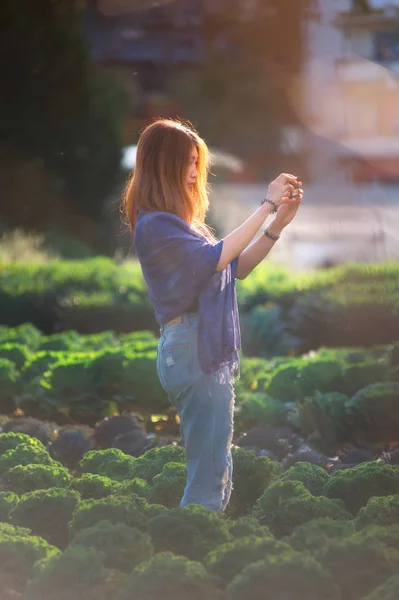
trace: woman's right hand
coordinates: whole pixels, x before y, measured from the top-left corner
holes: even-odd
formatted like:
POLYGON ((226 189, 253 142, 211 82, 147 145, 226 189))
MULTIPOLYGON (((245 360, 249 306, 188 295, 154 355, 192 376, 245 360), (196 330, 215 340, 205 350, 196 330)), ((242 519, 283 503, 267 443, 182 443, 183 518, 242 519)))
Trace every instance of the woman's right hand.
POLYGON ((290 193, 298 191, 296 190, 301 187, 302 183, 294 175, 283 173, 282 172, 269 186, 267 198, 273 201, 278 206, 287 203, 297 202, 296 194, 293 198, 290 193))

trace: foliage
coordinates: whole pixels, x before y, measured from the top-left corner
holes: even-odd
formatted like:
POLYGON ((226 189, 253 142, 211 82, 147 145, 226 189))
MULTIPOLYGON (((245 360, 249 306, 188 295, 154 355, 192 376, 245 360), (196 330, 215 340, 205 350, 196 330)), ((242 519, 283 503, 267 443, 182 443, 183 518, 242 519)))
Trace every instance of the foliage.
POLYGON ((254 392, 245 392, 239 396, 237 404, 237 410, 235 414, 235 427, 244 431, 256 426, 265 426, 276 427, 286 425, 287 409, 285 405, 279 401, 266 394, 254 392))
POLYGON ((399 582, 399 575, 394 575, 389 577, 386 581, 379 586, 368 595, 361 600, 396 600, 398 596, 399 582))
POLYGON ((72 479, 70 482, 70 488, 78 491, 82 499, 97 499, 105 497, 120 491, 120 484, 117 482, 107 477, 90 473, 84 473, 81 477, 72 479))
POLYGON ((0 456, 9 450, 14 450, 18 445, 23 444, 39 450, 45 450, 44 445, 38 440, 26 434, 22 433, 9 432, 7 433, 0 433, 0 456))
POLYGON ((148 534, 140 531, 137 528, 129 527, 122 523, 113 523, 107 520, 103 520, 90 527, 84 529, 76 534, 71 542, 71 546, 82 546, 92 548, 99 552, 103 552, 106 556, 104 565, 108 568, 113 569, 118 569, 126 573, 130 573, 139 563, 144 562, 150 559, 153 553, 153 548, 148 534))
POLYGON ((71 541, 79 531, 95 525, 98 521, 107 520, 113 523, 121 523, 129 527, 134 527, 142 531, 147 529, 148 521, 157 515, 162 514, 167 508, 157 505, 151 505, 144 499, 132 494, 128 497, 111 496, 97 500, 85 500, 79 503, 74 512, 73 517, 69 525, 70 533, 71 541))
POLYGON ((358 391, 347 404, 347 412, 351 421, 356 427, 353 438, 360 444, 364 440, 370 442, 389 442, 396 438, 399 425, 399 409, 398 411, 399 386, 399 382, 388 382, 384 383, 374 383, 358 391))
POLYGON ((0 345, 0 359, 5 359, 9 360, 14 363, 17 370, 20 371, 31 356, 31 351, 25 346, 21 344, 5 343, 0 345))
POLYGON ((263 524, 269 527, 272 533, 277 537, 291 534, 296 527, 317 518, 328 517, 335 519, 349 519, 350 515, 345 509, 344 503, 340 500, 332 500, 322 496, 315 497, 305 488, 304 484, 298 481, 276 481, 267 488, 254 507, 253 514, 263 524))
POLYGON ((350 537, 331 542, 318 557, 322 566, 330 572, 341 589, 342 593, 342 600, 359 600, 369 593, 391 576, 398 572, 399 564, 399 552, 373 540, 361 540, 350 537))
POLYGON ((216 586, 218 582, 209 574, 201 564, 189 560, 183 556, 176 556, 169 552, 165 552, 155 555, 152 560, 137 567, 131 575, 128 586, 117 596, 116 600, 131 600, 134 596, 142 600, 155 600, 160 597, 164 600, 209 600, 222 600, 223 596, 216 586))
POLYGON ((56 592, 58 600, 69 600, 73 598, 77 600, 113 600, 116 594, 126 583, 127 577, 118 571, 110 571, 104 567, 105 555, 93 549, 80 546, 74 546, 66 549, 63 553, 50 557, 41 560, 35 565, 32 578, 29 580, 25 595, 26 600, 51 600, 56 592))
POLYGON ((118 491, 118 495, 127 495, 134 494, 149 501, 152 489, 150 485, 145 481, 139 477, 135 477, 131 480, 121 482, 118 491))
POLYGON ((343 501, 353 516, 374 496, 386 496, 399 492, 399 466, 394 466, 388 465, 380 461, 371 461, 373 462, 362 463, 350 469, 345 469, 339 470, 332 475, 326 483, 324 491, 325 495, 330 498, 337 498, 343 501))
POLYGON ((376 525, 387 526, 398 523, 399 517, 399 493, 398 495, 384 496, 378 496, 370 498, 365 507, 361 508, 355 520, 355 526, 356 530, 359 530, 370 525, 376 525))
POLYGON ((38 464, 30 464, 26 465, 18 465, 10 469, 4 476, 4 481, 6 488, 19 495, 36 490, 42 490, 54 487, 67 487, 71 481, 72 477, 68 470, 63 467, 55 466, 49 466, 38 464))
POLYGON ((243 352, 248 356, 259 356, 265 358, 269 358, 275 356, 285 356, 297 350, 301 341, 287 330, 287 325, 282 319, 282 310, 279 306, 272 304, 254 306, 250 312, 241 314, 240 325, 242 337, 242 344, 243 352))
POLYGON ((253 536, 257 536, 261 537, 266 536, 271 536, 270 532, 267 527, 261 526, 258 520, 253 517, 249 516, 244 516, 237 519, 228 519, 226 522, 230 533, 234 539, 245 537, 253 536))
POLYGON ((7 521, 10 512, 14 507, 18 501, 18 496, 12 492, 0 491, 0 521, 7 521))
POLYGON ((22 495, 17 503, 10 513, 10 519, 12 524, 19 526, 30 528, 34 534, 41 536, 46 539, 49 543, 62 549, 65 548, 68 542, 68 525, 71 520, 74 510, 78 504, 80 499, 79 493, 73 490, 58 488, 52 488, 45 490, 39 490, 27 493, 22 495))
POLYGON ((79 463, 83 472, 95 474, 107 477, 114 480, 121 481, 134 477, 133 470, 133 466, 135 462, 134 458, 125 454, 121 450, 114 448, 110 448, 105 450, 93 450, 86 453, 79 463))
POLYGON ((350 398, 338 392, 331 392, 323 393, 316 391, 314 395, 305 398, 298 402, 298 413, 299 425, 305 435, 312 436, 313 443, 322 451, 333 454, 342 444, 350 438, 352 431, 346 411, 346 405, 350 398))
POLYGON ((308 462, 302 462, 300 461, 286 470, 279 478, 280 481, 301 481, 307 489, 315 496, 319 496, 323 495, 324 486, 329 481, 329 476, 325 469, 317 465, 314 465, 308 462))
POLYGON ((321 567, 319 562, 307 555, 291 551, 276 556, 271 556, 248 566, 227 586, 227 600, 241 600, 245 597, 249 600, 275 600, 279 598, 301 600, 341 600, 340 590, 329 572, 321 567))
POLYGON ((153 480, 150 496, 150 502, 172 508, 178 506, 183 495, 186 482, 186 467, 184 464, 171 462, 164 465, 162 472, 154 477, 153 480))
POLYGON ((26 465, 35 464, 44 465, 52 467, 62 467, 59 463, 53 460, 40 442, 37 445, 24 443, 20 444, 15 448, 5 452, 0 457, 0 475, 4 476, 12 468, 19 465, 26 465))
POLYGON ((334 520, 330 518, 318 518, 296 527, 290 536, 281 540, 288 542, 294 550, 301 552, 308 551, 317 558, 320 551, 325 547, 333 540, 351 536, 355 531, 354 525, 353 521, 347 520, 334 520))
POLYGON ((0 358, 0 383, 1 387, 0 404, 0 410, 5 413, 12 412, 15 408, 15 404, 12 397, 19 392, 17 381, 18 381, 18 372, 15 365, 12 361, 5 358, 0 358))
POLYGON ((354 535, 353 539, 357 540, 360 542, 365 540, 369 541, 370 540, 380 543, 389 548, 399 551, 399 524, 393 524, 395 523, 386 526, 372 525, 363 528, 354 535))
MULTIPOLYGON (((2 71, 9 84, 1 100, 3 143, 6 147, 18 149, 25 155, 41 158, 46 166, 58 178, 58 187, 68 191, 72 210, 99 220, 99 202, 114 186, 118 177, 121 147, 120 130, 123 97, 115 82, 111 84, 106 77, 91 68, 83 31, 79 2, 41 0, 40 11, 35 0, 25 2, 10 0, 4 5, 7 27, 3 28, 1 40, 2 71), (13 67, 8 60, 9 55, 14 57, 13 67)), ((16 218, 10 198, 6 197, 2 212, 9 222, 16 218)), ((53 214, 47 215, 48 219, 56 221, 57 215, 54 208, 53 214)), ((41 206, 40 199, 33 197, 37 209, 41 206)))
POLYGON ((229 543, 223 544, 208 554, 205 558, 204 562, 209 572, 220 578, 226 586, 247 566, 267 556, 268 557, 290 551, 290 545, 276 540, 272 536, 266 537, 249 536, 251 537, 240 538, 229 543))
POLYGON ((247 450, 237 447, 232 447, 233 467, 233 488, 231 498, 226 510, 226 515, 237 517, 248 513, 257 499, 261 496, 265 488, 282 473, 282 466, 266 457, 257 457, 255 452, 251 450, 247 450))
POLYGON ((168 445, 166 446, 153 448, 147 451, 141 456, 135 459, 132 469, 131 477, 138 477, 150 484, 152 484, 154 477, 162 472, 165 465, 171 462, 185 464, 185 449, 176 445, 168 445))
POLYGON ((198 505, 188 505, 182 508, 174 508, 161 514, 150 521, 149 529, 156 553, 170 551, 176 554, 185 556, 190 559, 201 561, 208 552, 231 539, 227 526, 215 513, 198 505))
POLYGON ((27 581, 31 575, 33 566, 38 560, 59 554, 59 550, 49 544, 42 538, 21 533, 17 530, 7 533, 0 533, 0 576, 2 587, 2 591, 11 590, 16 593, 20 593, 24 591, 27 581))

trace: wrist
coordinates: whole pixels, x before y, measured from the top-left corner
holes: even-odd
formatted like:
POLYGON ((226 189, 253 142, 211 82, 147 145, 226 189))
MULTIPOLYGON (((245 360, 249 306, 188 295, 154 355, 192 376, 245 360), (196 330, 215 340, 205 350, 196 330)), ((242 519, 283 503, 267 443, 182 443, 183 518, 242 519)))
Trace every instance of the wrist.
POLYGON ((277 235, 279 236, 282 232, 285 226, 281 223, 276 220, 278 219, 275 219, 268 225, 268 229, 272 234, 277 235))

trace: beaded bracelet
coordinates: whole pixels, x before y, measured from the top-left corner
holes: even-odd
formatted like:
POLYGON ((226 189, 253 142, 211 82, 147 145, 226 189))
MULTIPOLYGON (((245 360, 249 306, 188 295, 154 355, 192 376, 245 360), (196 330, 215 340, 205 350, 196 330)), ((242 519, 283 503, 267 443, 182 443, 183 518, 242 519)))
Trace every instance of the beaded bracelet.
POLYGON ((264 230, 264 235, 268 237, 274 241, 275 241, 279 240, 280 236, 272 233, 266 228, 264 230))
POLYGON ((266 198, 261 201, 261 206, 265 203, 269 203, 273 205, 274 209, 271 212, 271 214, 273 214, 277 212, 278 208, 277 204, 272 200, 266 198))

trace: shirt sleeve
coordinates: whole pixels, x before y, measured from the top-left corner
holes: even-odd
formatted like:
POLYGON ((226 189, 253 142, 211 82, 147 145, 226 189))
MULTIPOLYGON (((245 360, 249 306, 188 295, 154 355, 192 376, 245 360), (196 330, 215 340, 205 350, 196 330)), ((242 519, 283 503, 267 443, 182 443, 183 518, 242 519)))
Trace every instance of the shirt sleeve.
POLYGON ((234 280, 237 278, 236 275, 238 265, 239 257, 238 255, 231 263, 231 276, 234 280))
POLYGON ((169 286, 175 286, 186 291, 190 290, 195 295, 199 295, 208 284, 215 273, 222 252, 223 240, 213 244, 194 232, 190 226, 177 216, 170 213, 154 213, 147 217, 142 225, 139 242, 136 246, 138 257, 152 270, 156 269, 168 282, 169 286))

